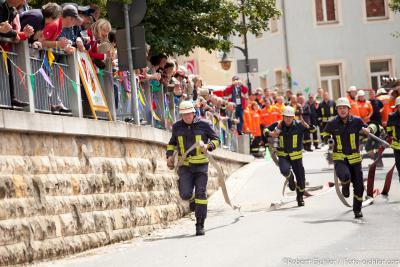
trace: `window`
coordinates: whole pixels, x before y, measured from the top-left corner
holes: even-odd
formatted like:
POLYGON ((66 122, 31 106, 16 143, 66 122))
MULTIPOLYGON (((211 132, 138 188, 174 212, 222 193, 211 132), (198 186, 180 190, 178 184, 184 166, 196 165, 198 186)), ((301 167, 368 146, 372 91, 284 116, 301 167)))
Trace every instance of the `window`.
POLYGON ((277 87, 279 91, 282 91, 283 89, 283 75, 282 70, 278 70, 276 71, 275 72, 275 87, 277 87))
POLYGON ((378 61, 370 61, 370 74, 371 84, 372 88, 377 89, 381 87, 382 87, 382 78, 386 77, 390 77, 391 73, 391 60, 380 60, 378 61))
POLYGON ((322 88, 329 93, 332 98, 333 99, 338 99, 341 95, 341 66, 340 64, 337 64, 333 65, 322 65, 320 66, 321 88, 322 88))
POLYGON ((337 6, 336 0, 315 0, 316 15, 316 19, 318 24, 330 23, 334 23, 338 22, 337 15, 337 11, 336 4, 337 6))
POLYGON ((264 89, 265 88, 267 88, 267 83, 268 85, 267 79, 267 75, 263 75, 259 77, 260 81, 260 87, 264 89))
POLYGON ((368 20, 375 19, 389 18, 388 17, 388 5, 387 0, 366 0, 365 5, 366 3, 366 15, 368 20))

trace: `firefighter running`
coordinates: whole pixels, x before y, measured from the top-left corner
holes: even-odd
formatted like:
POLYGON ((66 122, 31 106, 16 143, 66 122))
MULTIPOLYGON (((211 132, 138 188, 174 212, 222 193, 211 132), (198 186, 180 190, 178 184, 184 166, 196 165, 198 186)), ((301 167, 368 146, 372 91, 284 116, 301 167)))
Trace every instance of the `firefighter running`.
POLYGON ((395 159, 396 166, 399 176, 399 180, 400 178, 400 97, 397 97, 396 100, 394 108, 396 109, 396 111, 390 114, 387 123, 387 128, 388 136, 392 138, 392 142, 391 147, 393 148, 395 159))
POLYGON ((174 169, 174 159, 173 155, 176 148, 178 151, 178 159, 180 159, 189 148, 194 144, 201 141, 204 143, 202 147, 199 147, 190 152, 178 170, 179 182, 179 189, 180 197, 184 200, 189 200, 189 206, 191 211, 195 211, 196 223, 196 235, 205 235, 204 224, 207 214, 207 192, 206 192, 208 177, 208 160, 202 151, 203 148, 211 151, 217 148, 219 144, 219 138, 209 124, 195 116, 194 104, 190 101, 183 101, 179 106, 179 112, 183 118, 173 125, 172 132, 172 136, 167 147, 167 164, 170 169, 174 169))
POLYGON ((302 160, 303 138, 305 131, 315 131, 314 127, 308 125, 304 120, 300 121, 294 120, 295 114, 294 108, 290 106, 286 106, 283 111, 283 121, 276 122, 264 129, 263 133, 265 137, 279 138, 279 144, 277 154, 279 158, 279 166, 281 174, 288 180, 290 190, 292 191, 296 190, 297 195, 296 199, 299 206, 304 206, 304 202, 303 197, 305 189, 305 172, 302 160), (294 179, 293 171, 296 177, 297 187, 294 179))
POLYGON ((337 176, 341 182, 342 186, 342 193, 344 197, 348 198, 350 194, 349 189, 351 181, 353 184, 354 193, 353 204, 353 211, 356 219, 364 217, 361 211, 362 205, 364 188, 362 168, 361 163, 362 159, 359 147, 360 132, 367 134, 369 133, 369 129, 362 119, 350 114, 351 106, 350 101, 346 98, 339 98, 336 103, 336 106, 338 115, 327 123, 321 135, 326 143, 332 135, 334 142, 333 155, 334 169, 337 176))

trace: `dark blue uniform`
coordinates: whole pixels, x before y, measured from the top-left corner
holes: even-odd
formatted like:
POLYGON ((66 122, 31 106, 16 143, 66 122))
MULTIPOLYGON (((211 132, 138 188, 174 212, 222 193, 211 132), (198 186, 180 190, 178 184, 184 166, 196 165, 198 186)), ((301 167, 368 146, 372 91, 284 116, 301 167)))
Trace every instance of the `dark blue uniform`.
MULTIPOLYGON (((294 120, 292 124, 288 126, 282 121, 282 127, 278 142, 277 155, 279 159, 279 166, 281 174, 286 177, 289 181, 289 188, 290 186, 290 182, 294 180, 293 174, 291 170, 292 168, 296 178, 297 184, 296 188, 297 196, 297 200, 299 205, 304 205, 303 198, 304 193, 305 189, 305 172, 302 160, 303 139, 304 133, 309 131, 311 132, 315 131, 315 128, 311 126, 309 129, 305 128, 301 122, 294 120)), ((268 127, 264 129, 264 134, 267 138, 269 132, 271 132, 277 127, 280 122, 275 122, 268 127)), ((295 190, 292 187, 291 190, 295 190)))
MULTIPOLYGON (((203 222, 207 215, 207 192, 206 192, 208 177, 208 160, 199 147, 191 151, 183 163, 183 166, 179 167, 178 173, 179 177, 179 191, 180 195, 183 200, 189 200, 193 201, 195 209, 195 214, 196 218, 202 220, 203 222), (193 189, 195 189, 195 192, 193 196, 193 189)), ((209 149, 210 151, 217 148, 219 144, 219 138, 208 122, 201 120, 196 116, 192 124, 186 124, 182 119, 173 125, 171 138, 167 147, 167 157, 173 156, 174 150, 178 149, 178 159, 195 143, 202 140, 205 144, 209 144, 209 149)))
POLYGON ((329 121, 335 117, 336 114, 337 116, 336 109, 336 105, 334 101, 333 100, 330 100, 326 101, 322 101, 319 105, 317 111, 317 118, 321 131, 324 129, 328 121, 329 121))
POLYGON ((396 166, 399 176, 399 180, 400 178, 400 112, 396 110, 396 112, 390 114, 388 120, 386 129, 388 133, 389 136, 392 137, 392 142, 391 147, 393 148, 395 157, 396 166))
MULTIPOLYGON (((337 176, 340 180, 343 187, 347 188, 352 181, 354 190, 353 209, 355 214, 361 212, 364 188, 362 168, 361 163, 362 159, 359 147, 360 131, 367 126, 362 120, 361 118, 350 115, 346 123, 338 116, 328 122, 321 135, 326 141, 331 135, 334 141, 335 141, 333 151, 333 158, 335 171, 337 176)), ((348 197, 344 192, 345 197, 348 197)))

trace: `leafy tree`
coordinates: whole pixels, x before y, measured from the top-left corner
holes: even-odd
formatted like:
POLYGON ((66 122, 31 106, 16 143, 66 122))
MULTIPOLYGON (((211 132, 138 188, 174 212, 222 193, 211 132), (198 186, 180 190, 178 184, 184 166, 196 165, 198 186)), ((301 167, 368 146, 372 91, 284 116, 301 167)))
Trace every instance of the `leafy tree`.
POLYGON ((391 0, 389 4, 392 10, 396 12, 399 12, 400 10, 400 0, 391 0))
MULTIPOLYGON (((254 34, 260 33, 268 29, 268 22, 270 18, 276 18, 280 16, 280 13, 276 7, 276 0, 241 0, 240 2, 229 0, 147 0, 148 9, 145 17, 143 21, 146 31, 146 40, 150 45, 152 54, 162 53, 183 55, 188 53, 197 47, 204 48, 209 51, 218 49, 228 51, 232 45, 230 41, 222 39, 222 36, 241 35, 247 32, 254 34), (242 22, 242 11, 246 17, 246 27, 242 22)), ((75 0, 76 3, 84 5, 91 3, 96 3, 100 5, 105 14, 105 0, 75 0)), ((30 0, 30 5, 37 7, 42 6, 47 0, 30 0)), ((57 2, 68 2, 68 0, 54 0, 57 2)))

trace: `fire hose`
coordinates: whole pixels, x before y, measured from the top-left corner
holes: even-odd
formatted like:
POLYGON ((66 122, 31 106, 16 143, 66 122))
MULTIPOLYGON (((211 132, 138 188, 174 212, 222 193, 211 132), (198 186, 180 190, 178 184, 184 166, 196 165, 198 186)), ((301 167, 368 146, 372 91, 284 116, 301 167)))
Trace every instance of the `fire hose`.
MULTIPOLYGON (((375 196, 379 195, 379 190, 373 188, 374 184, 374 176, 377 163, 382 156, 384 148, 390 147, 389 143, 385 141, 371 133, 368 133, 368 137, 369 137, 382 144, 378 152, 378 156, 374 163, 370 165, 368 178, 367 181, 367 196, 365 200, 362 205, 365 206, 372 204, 375 196), (373 176, 369 174, 373 172, 373 176)), ((352 207, 347 201, 343 195, 339 187, 340 182, 334 170, 334 183, 329 182, 328 187, 335 186, 335 190, 340 200, 344 205, 348 207, 352 207)), ((382 192, 385 196, 390 189, 391 179, 394 169, 394 165, 388 173, 386 177, 384 188, 382 192)), ((272 143, 268 141, 268 148, 274 162, 278 167, 278 159, 275 153, 276 151, 272 143)), ((308 187, 304 194, 307 198, 314 195, 309 192, 323 189, 326 186, 320 185, 318 186, 308 187)), ((288 183, 287 178, 284 183, 282 191, 282 195, 284 198, 288 196, 286 194, 286 190, 288 183)), ((333 149, 334 141, 333 139, 329 139, 328 142, 330 149, 333 149)), ((283 204, 283 201, 280 202, 283 204)))
MULTIPOLYGON (((174 168, 176 173, 177 173, 179 167, 181 167, 191 151, 195 149, 200 147, 205 156, 207 157, 209 161, 214 167, 217 171, 218 181, 220 187, 222 191, 225 202, 234 210, 236 210, 236 209, 240 211, 240 205, 234 205, 231 201, 226 187, 224 174, 222 169, 221 167, 216 161, 211 154, 208 153, 207 149, 204 148, 204 142, 202 141, 198 141, 191 146, 180 158, 174 168)), ((174 158, 177 157, 178 153, 176 150, 173 155, 174 158)))
MULTIPOLYGON (((272 159, 275 164, 275 165, 279 167, 279 161, 277 156, 276 155, 276 150, 275 148, 277 139, 275 137, 272 141, 267 143, 267 147, 270 153, 272 159)), ((327 186, 321 185, 310 187, 306 187, 306 189, 304 193, 304 196, 308 198, 308 197, 317 196, 316 194, 309 193, 313 191, 321 190, 327 187, 332 187, 328 184, 327 186)), ((282 190, 282 195, 283 199, 287 199, 290 197, 286 194, 286 190, 288 186, 288 181, 289 180, 285 179, 282 190)), ((271 206, 279 205, 283 205, 288 203, 292 201, 288 201, 280 200, 280 202, 278 203, 272 203, 271 206)))
MULTIPOLYGON (((366 198, 362 203, 362 207, 373 204, 374 197, 375 197, 379 194, 379 190, 378 189, 374 189, 374 182, 376 166, 377 163, 382 156, 383 152, 385 148, 390 147, 389 143, 385 141, 371 133, 367 133, 368 137, 382 144, 378 151, 378 156, 376 160, 370 165, 367 182, 367 188, 366 190, 367 194, 366 198)), ((335 170, 334 172, 334 179, 336 194, 337 192, 338 197, 343 204, 348 207, 352 207, 353 206, 349 204, 346 199, 343 195, 339 187, 339 179, 337 176, 335 170)), ((385 180, 385 188, 386 186, 387 180, 386 182, 385 180)), ((389 188, 390 190, 390 186, 389 184, 389 188)))

